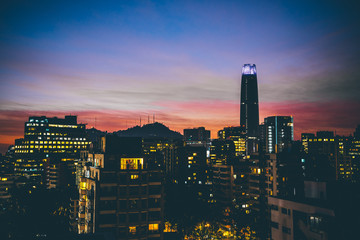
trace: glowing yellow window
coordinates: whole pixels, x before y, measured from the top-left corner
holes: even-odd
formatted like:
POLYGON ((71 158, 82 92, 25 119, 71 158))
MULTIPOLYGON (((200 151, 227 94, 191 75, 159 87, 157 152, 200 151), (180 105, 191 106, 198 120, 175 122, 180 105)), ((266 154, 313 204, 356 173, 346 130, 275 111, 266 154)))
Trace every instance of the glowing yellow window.
POLYGON ((136 226, 130 226, 129 229, 129 233, 135 234, 136 232, 136 226))
POLYGON ((149 231, 158 231, 159 229, 159 224, 149 224, 149 231))
POLYGON ((131 179, 138 179, 140 177, 137 175, 131 175, 131 179))
POLYGON ((80 185, 80 189, 85 190, 86 190, 86 182, 81 182, 80 185))
POLYGON ((121 169, 142 169, 143 162, 143 158, 121 158, 121 169))

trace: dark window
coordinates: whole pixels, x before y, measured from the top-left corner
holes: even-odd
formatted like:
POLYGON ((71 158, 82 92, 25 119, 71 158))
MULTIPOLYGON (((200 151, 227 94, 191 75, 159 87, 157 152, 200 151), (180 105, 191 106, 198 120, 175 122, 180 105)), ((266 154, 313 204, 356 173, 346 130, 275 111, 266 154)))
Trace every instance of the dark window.
POLYGON ((276 222, 271 222, 272 229, 273 228, 279 229, 279 224, 276 222))
POLYGON ((117 191, 116 186, 101 186, 101 196, 117 196, 117 191))
POLYGON ((127 209, 127 201, 125 200, 120 200, 119 203, 119 209, 123 210, 127 209))
POLYGON ((153 173, 149 173, 149 182, 157 182, 161 181, 161 177, 160 173, 155 172, 153 173))
POLYGON ((139 193, 139 188, 137 187, 130 187, 129 190, 129 195, 132 196, 140 194, 139 193))
POLYGON ((129 214, 129 222, 132 223, 140 221, 139 220, 139 214, 135 213, 133 214, 129 214))
POLYGON ((149 195, 154 195, 161 194, 161 186, 149 186, 149 195))
MULTIPOLYGON (((128 215, 124 214, 119 214, 121 215, 118 215, 119 222, 120 224, 125 223, 126 223, 126 216, 128 215)), ((126 232, 126 229, 125 230, 126 232)))
POLYGON ((121 227, 118 229, 119 235, 119 237, 121 237, 125 238, 127 236, 128 228, 126 227, 121 227))
POLYGON ((119 177, 119 184, 123 185, 127 184, 127 175, 125 174, 120 174, 119 177))
POLYGON ((153 221, 160 220, 160 212, 149 212, 149 221, 153 221))
POLYGON ((141 193, 139 194, 143 195, 146 195, 147 193, 147 188, 148 187, 144 186, 142 187, 141 188, 141 193))
POLYGON ((278 206, 276 205, 271 205, 271 209, 277 211, 278 211, 278 206))
POLYGON ((100 219, 99 224, 116 224, 116 215, 112 214, 100 214, 100 219))
POLYGON ((127 188, 125 187, 119 187, 119 193, 120 197, 125 197, 127 194, 127 188))
POLYGON ((118 182, 116 180, 116 174, 114 173, 109 173, 103 172, 100 176, 101 180, 100 178, 101 182, 106 183, 114 183, 118 182))
POLYGON ((147 207, 147 199, 142 199, 141 202, 142 207, 141 205, 142 209, 146 209, 147 207))
POLYGON ((116 201, 114 200, 101 200, 100 203, 100 210, 116 210, 116 201))
POLYGON ((141 213, 141 221, 146 221, 146 217, 147 213, 141 213))
POLYGON ((139 204, 139 201, 137 200, 129 200, 129 209, 137 209, 139 204))
POLYGON ((160 198, 150 198, 149 201, 148 207, 151 208, 159 208, 160 206, 160 198))
POLYGON ((291 229, 284 226, 282 228, 282 232, 289 234, 291 234, 291 229))
POLYGON ((287 209, 285 208, 281 208, 281 212, 284 214, 287 214, 287 209))

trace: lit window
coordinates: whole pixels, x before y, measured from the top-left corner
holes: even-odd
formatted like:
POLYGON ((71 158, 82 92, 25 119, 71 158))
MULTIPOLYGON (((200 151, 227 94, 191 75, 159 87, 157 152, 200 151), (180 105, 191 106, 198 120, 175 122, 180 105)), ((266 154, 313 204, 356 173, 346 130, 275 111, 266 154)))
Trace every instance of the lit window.
POLYGON ((121 158, 121 169, 142 169, 143 162, 143 158, 121 158))
POLYGON ((136 232, 136 226, 130 226, 129 229, 129 233, 135 234, 136 232))
POLYGON ((131 179, 138 179, 140 177, 137 175, 131 175, 131 179))
POLYGON ((149 224, 149 231, 158 231, 159 229, 159 224, 149 224))
MULTIPOLYGON (((81 182, 80 185, 80 189, 85 190, 86 190, 86 182, 81 182)), ((54 167, 55 167, 55 166, 54 165, 54 167)))

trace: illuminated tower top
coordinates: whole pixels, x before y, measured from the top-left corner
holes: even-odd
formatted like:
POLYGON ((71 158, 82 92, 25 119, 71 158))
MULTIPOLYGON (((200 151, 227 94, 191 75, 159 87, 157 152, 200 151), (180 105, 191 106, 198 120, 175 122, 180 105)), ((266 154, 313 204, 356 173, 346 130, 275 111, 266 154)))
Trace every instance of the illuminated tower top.
POLYGON ((244 66, 242 68, 242 75, 256 75, 256 65, 254 64, 244 64, 244 66))

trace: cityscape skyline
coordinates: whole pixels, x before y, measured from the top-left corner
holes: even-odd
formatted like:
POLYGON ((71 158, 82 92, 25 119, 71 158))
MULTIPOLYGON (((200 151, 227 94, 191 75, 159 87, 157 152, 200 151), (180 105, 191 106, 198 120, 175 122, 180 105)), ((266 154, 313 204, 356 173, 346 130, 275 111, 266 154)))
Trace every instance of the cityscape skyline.
POLYGON ((203 126, 212 131, 212 137, 225 126, 239 126, 241 68, 243 64, 252 63, 258 66, 260 124, 267 117, 276 115, 293 116, 294 122, 295 139, 300 139, 301 132, 314 132, 318 130, 329 130, 345 135, 352 134, 359 121, 359 83, 358 79, 359 53, 358 43, 360 30, 356 27, 359 19, 352 3, 312 3, 310 8, 308 2, 270 4, 262 1, 245 5, 238 2, 225 3, 214 1, 206 5, 202 2, 170 3, 163 1, 140 3, 112 3, 101 5, 90 3, 85 7, 70 2, 33 4, 6 3, 1 12, 0 79, 1 83, 0 106, 0 143, 8 145, 23 135, 23 124, 29 116, 63 116, 69 114, 77 115, 79 121, 101 130, 111 132, 138 125, 141 117, 144 123, 155 114, 157 120, 179 132, 183 129, 203 126), (254 14, 262 17, 258 19, 253 18, 254 14))

